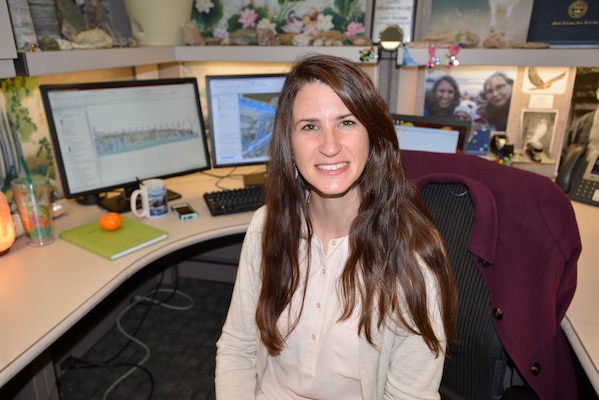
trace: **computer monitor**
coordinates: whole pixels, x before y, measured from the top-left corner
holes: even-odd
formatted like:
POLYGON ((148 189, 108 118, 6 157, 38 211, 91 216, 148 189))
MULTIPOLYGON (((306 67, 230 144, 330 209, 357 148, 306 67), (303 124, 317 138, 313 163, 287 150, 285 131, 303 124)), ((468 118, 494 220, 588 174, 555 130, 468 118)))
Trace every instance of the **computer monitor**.
POLYGON ((209 113, 212 160, 214 167, 230 167, 263 164, 268 163, 268 154, 277 103, 286 77, 286 74, 250 74, 246 75, 212 75, 206 76, 206 93, 209 113))
MULTIPOLYGON (((196 78, 174 78, 170 79, 52 85, 42 85, 40 89, 56 160, 57 171, 60 178, 65 197, 76 198, 83 204, 98 204, 108 210, 122 212, 130 210, 129 196, 138 186, 140 180, 151 178, 166 178, 210 169, 210 161, 196 78), (114 190, 121 190, 120 194, 108 196, 114 190)), ((169 199, 180 197, 176 192, 169 191, 169 199)))
POLYGON ((471 127, 470 121, 459 120, 451 118, 431 117, 397 114, 392 114, 393 119, 401 150, 414 150, 447 153, 463 153, 466 151, 468 138, 471 127))

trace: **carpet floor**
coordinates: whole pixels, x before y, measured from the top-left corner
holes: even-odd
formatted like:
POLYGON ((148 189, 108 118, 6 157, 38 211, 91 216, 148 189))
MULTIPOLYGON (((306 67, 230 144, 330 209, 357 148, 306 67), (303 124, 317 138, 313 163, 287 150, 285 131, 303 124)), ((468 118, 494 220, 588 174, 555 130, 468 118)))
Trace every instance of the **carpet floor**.
POLYGON ((177 281, 177 290, 189 297, 158 291, 154 300, 163 301, 168 307, 142 302, 128 306, 116 324, 81 357, 73 363, 76 368, 70 368, 60 377, 59 388, 61 400, 119 399, 135 400, 140 399, 187 399, 202 400, 214 399, 215 344, 219 336, 226 316, 233 287, 232 284, 195 279, 183 278, 177 281), (143 361, 143 369, 133 366, 143 361), (131 341, 122 331, 132 336, 131 341))

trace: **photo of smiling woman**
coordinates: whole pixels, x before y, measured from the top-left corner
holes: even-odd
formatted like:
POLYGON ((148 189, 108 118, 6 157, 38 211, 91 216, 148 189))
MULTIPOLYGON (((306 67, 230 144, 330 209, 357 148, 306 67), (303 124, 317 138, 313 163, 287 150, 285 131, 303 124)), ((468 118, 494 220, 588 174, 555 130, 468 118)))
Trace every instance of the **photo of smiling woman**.
POLYGON ((423 115, 425 116, 452 117, 454 113, 455 108, 460 104, 461 96, 458 84, 452 76, 448 75, 444 75, 436 80, 430 90, 426 92, 425 103, 423 115))
POLYGON ((486 79, 483 85, 483 91, 482 96, 485 101, 484 106, 478 111, 479 115, 486 119, 492 130, 505 132, 506 131, 514 81, 503 72, 498 71, 494 73, 486 79))
POLYGON ((389 108, 368 76, 349 60, 329 55, 314 55, 298 60, 289 73, 279 99, 270 149, 265 205, 256 211, 245 236, 229 311, 217 347, 215 384, 217 399, 318 399, 325 400, 438 399, 447 343, 455 340, 452 322, 456 315, 457 293, 442 239, 405 171, 389 108))

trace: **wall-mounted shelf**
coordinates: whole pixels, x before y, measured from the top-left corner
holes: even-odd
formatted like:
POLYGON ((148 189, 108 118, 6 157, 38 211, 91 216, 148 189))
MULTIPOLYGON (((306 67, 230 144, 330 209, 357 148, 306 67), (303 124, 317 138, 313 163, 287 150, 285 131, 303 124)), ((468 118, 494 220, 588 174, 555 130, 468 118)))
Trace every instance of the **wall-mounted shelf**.
POLYGON ((213 61, 250 62, 292 62, 300 55, 315 52, 333 54, 346 57, 359 62, 360 51, 365 47, 355 46, 307 47, 285 46, 189 46, 122 48, 87 50, 73 50, 20 53, 17 63, 17 74, 22 75, 28 75, 32 76, 134 66, 150 64, 161 64, 175 62, 209 62, 213 61))
MULTIPOLYGON (((306 47, 286 46, 181 46, 169 47, 160 47, 119 48, 91 50, 48 51, 44 52, 20 53, 16 66, 17 74, 33 76, 113 68, 177 62, 292 62, 302 55, 314 52, 332 54, 345 57, 360 63, 360 51, 367 47, 357 46, 306 47)), ((554 66, 599 66, 599 49, 462 49, 458 57, 463 65, 554 66)), ((424 65, 428 62, 428 50, 424 48, 413 48, 408 50, 414 60, 424 65)), ((443 61, 448 49, 439 48, 436 55, 443 61)), ((398 64, 402 64, 403 50, 398 51, 398 64)), ((0 63, 0 75, 2 70, 0 63)))
MULTIPOLYGON (((457 57, 463 65, 498 65, 521 66, 599 66, 599 48, 554 48, 550 49, 461 49, 457 57)), ((409 53, 414 60, 419 63, 425 65, 429 60, 428 48, 409 48, 409 53)), ((441 61, 441 63, 448 62, 444 55, 448 54, 447 48, 437 48, 436 55, 441 61)), ((400 49, 397 60, 398 64, 402 65, 403 55, 403 50, 400 49)))
POLYGON ((361 62, 359 57, 361 51, 369 46, 325 46, 321 47, 309 46, 194 46, 179 46, 174 48, 176 61, 183 62, 208 62, 212 61, 265 62, 293 62, 300 56, 311 53, 323 53, 345 57, 357 62, 361 62))
POLYGON ((169 63, 174 61, 174 47, 141 47, 137 48, 118 48, 87 50, 72 50, 20 53, 16 66, 17 74, 33 76, 104 69, 135 66, 139 65, 169 63))

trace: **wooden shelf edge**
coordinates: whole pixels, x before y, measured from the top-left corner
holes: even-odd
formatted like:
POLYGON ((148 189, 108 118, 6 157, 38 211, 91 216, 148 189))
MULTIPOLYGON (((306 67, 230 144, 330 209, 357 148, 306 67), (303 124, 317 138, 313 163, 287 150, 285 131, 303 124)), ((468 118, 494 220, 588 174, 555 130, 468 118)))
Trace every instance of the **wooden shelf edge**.
POLYGON ((312 53, 323 53, 335 55, 348 58, 355 62, 363 64, 369 64, 360 60, 360 52, 365 49, 369 48, 369 46, 324 46, 320 47, 312 46, 179 46, 175 48, 175 55, 176 61, 183 62, 200 62, 223 61, 254 62, 294 62, 298 57, 312 53))
MULTIPOLYGON (((27 75, 32 76, 144 65, 182 62, 293 62, 300 56, 311 53, 326 53, 345 57, 363 65, 376 64, 376 60, 365 62, 360 61, 360 53, 369 47, 361 46, 300 47, 292 46, 170 46, 159 47, 150 47, 100 49, 94 50, 74 50, 19 53, 14 68, 17 75, 27 75)), ((599 62, 599 50, 586 48, 565 49, 462 49, 457 57, 463 65, 555 66, 597 66, 599 62)), ((410 48, 408 53, 419 65, 426 65, 429 59, 428 48, 410 48)), ((448 49, 438 48, 436 56, 444 61, 448 49)), ((404 50, 400 49, 397 56, 397 64, 402 66, 404 50)), ((14 76, 14 72, 8 71, 4 74, 14 76)), ((1 68, 0 75, 5 70, 1 68)))
MULTIPOLYGON (((462 65, 487 65, 532 66, 597 66, 599 63, 599 49, 589 48, 551 48, 549 49, 461 49, 458 55, 458 58, 462 65)), ((429 60, 428 48, 408 48, 409 54, 413 60, 420 64, 425 65, 429 60)), ((436 51, 436 56, 441 59, 441 63, 445 61, 445 54, 448 54, 446 48, 438 48, 436 51)), ((403 57, 404 51, 402 48, 398 53, 397 61, 398 65, 403 65, 403 57)))

